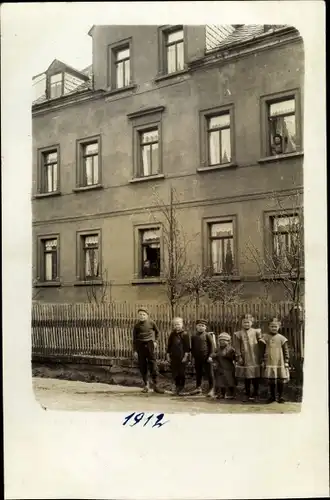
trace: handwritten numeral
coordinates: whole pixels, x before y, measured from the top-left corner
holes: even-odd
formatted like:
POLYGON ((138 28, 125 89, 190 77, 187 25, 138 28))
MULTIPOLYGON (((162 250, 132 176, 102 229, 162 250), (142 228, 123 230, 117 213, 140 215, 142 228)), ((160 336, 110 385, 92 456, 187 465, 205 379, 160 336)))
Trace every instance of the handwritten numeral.
POLYGON ((136 425, 137 424, 141 421, 145 414, 142 412, 143 413, 139 413, 135 415, 134 419, 135 423, 132 424, 131 427, 136 425))
POLYGON ((152 418, 154 415, 153 413, 152 415, 151 415, 147 418, 145 423, 144 426, 146 426, 152 418))
POLYGON ((125 418, 123 424, 124 425, 126 425, 130 419, 134 416, 135 412, 132 413, 126 417, 125 418))
POLYGON ((161 420, 164 418, 164 414, 162 413, 161 413, 157 415, 157 419, 153 426, 151 427, 160 427, 166 424, 167 423, 169 422, 167 421, 166 421, 162 423, 161 424, 161 420))

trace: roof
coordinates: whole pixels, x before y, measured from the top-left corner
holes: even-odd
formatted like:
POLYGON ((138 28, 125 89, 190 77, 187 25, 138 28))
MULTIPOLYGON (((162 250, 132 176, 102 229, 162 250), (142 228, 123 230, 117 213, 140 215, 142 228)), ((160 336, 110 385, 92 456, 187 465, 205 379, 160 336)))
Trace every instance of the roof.
POLYGON ((233 44, 240 43, 251 40, 265 33, 280 29, 286 27, 285 25, 206 25, 206 52, 223 48, 233 44))
MULTIPOLYGON (((79 76, 80 78, 85 79, 81 84, 74 88, 70 91, 65 93, 65 96, 76 94, 88 90, 92 89, 92 82, 93 78, 92 65, 90 65, 82 70, 78 70, 74 68, 59 60, 55 59, 44 73, 40 73, 39 75, 35 75, 34 79, 35 78, 44 74, 46 80, 46 74, 50 69, 56 65, 62 66, 67 69, 72 73, 79 76)), ((33 101, 32 105, 40 104, 49 100, 46 97, 46 93, 44 93, 39 97, 33 101)), ((58 99, 63 98, 63 94, 61 97, 57 98, 58 99)), ((55 98, 51 101, 56 100, 55 98)))

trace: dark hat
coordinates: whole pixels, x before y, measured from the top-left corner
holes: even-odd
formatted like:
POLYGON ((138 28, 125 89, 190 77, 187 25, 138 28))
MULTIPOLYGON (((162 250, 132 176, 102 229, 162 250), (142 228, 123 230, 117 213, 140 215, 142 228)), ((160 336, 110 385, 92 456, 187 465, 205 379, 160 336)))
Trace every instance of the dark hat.
POLYGON ((196 321, 196 325, 199 324, 207 325, 208 324, 206 320, 204 319, 200 319, 196 321))
POLYGON ((275 317, 271 317, 269 320, 269 324, 272 324, 273 323, 281 325, 281 320, 279 318, 275 317))
POLYGON ((244 320, 248 320, 253 322, 254 320, 253 316, 250 314, 244 314, 242 317, 242 321, 244 320))
POLYGON ((137 312, 146 312, 144 313, 149 314, 148 310, 146 308, 140 307, 142 308, 139 308, 137 312))

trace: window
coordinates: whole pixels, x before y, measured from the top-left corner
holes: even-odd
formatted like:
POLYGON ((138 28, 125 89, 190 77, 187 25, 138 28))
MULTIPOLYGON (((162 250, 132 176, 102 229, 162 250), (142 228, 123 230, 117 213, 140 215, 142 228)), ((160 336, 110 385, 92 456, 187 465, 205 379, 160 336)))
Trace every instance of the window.
POLYGON ((200 111, 200 135, 201 169, 206 168, 214 169, 217 168, 223 168, 234 164, 234 114, 233 105, 200 111))
POLYGON ((160 261, 161 257, 160 244, 160 232, 159 228, 152 228, 144 230, 140 230, 140 278, 159 277, 160 275, 160 261))
POLYGON ((128 119, 132 122, 133 140, 133 178, 131 182, 149 181, 156 177, 157 178, 164 177, 162 173, 162 113, 166 109, 162 106, 146 108, 142 111, 139 111, 128 114, 128 119))
POLYGON ((214 274, 228 275, 232 275, 235 267, 234 246, 234 232, 233 221, 223 221, 219 222, 209 223, 210 256, 210 260, 214 274))
POLYGON ((37 236, 36 266, 37 270, 37 281, 39 284, 54 285, 59 284, 59 235, 37 236))
POLYGON ((209 165, 212 166, 228 163, 231 161, 231 147, 230 124, 230 112, 210 117, 207 124, 208 130, 208 151, 209 165))
POLYGON ((94 142, 82 145, 83 169, 83 180, 85 186, 89 186, 98 184, 99 178, 98 153, 99 155, 98 148, 98 142, 94 142))
POLYGON ((174 31, 169 31, 165 33, 165 39, 166 61, 166 71, 168 74, 180 71, 184 69, 184 36, 183 27, 174 31))
POLYGON ((147 131, 140 132, 140 169, 139 173, 141 177, 144 176, 155 175, 159 173, 159 146, 158 148, 159 135, 158 128, 154 128, 147 131))
POLYGON ((41 180, 42 187, 41 191, 44 193, 53 193, 58 191, 58 149, 41 152, 42 161, 42 165, 41 180))
POLYGON ((268 131, 269 151, 270 155, 276 155, 290 153, 297 151, 296 122, 296 111, 295 98, 268 103, 268 125, 269 129, 268 131))
POLYGON ((298 215, 282 215, 271 217, 272 237, 272 248, 274 267, 280 272, 285 272, 302 266, 303 260, 303 243, 302 226, 300 218, 298 215))
POLYGON ((100 276, 100 270, 99 247, 99 234, 90 234, 88 235, 82 235, 81 238, 82 253, 81 270, 81 278, 84 280, 89 280, 98 279, 100 276))
POLYGON ((130 47, 129 46, 122 48, 114 50, 114 55, 115 63, 114 61, 116 79, 115 83, 115 87, 119 89, 120 88, 126 87, 130 85, 131 78, 130 77, 130 47))
POLYGON ((58 242, 57 237, 53 239, 46 239, 42 240, 43 257, 42 262, 42 268, 41 277, 42 281, 47 282, 56 281, 58 278, 58 242))
POLYGON ((101 139, 100 136, 95 137, 79 140, 77 143, 77 190, 96 187, 100 187, 101 175, 101 161, 100 157, 101 149, 101 139))
POLYGON ((261 97, 261 104, 262 108, 261 119, 261 154, 260 163, 266 162, 277 161, 286 158, 295 157, 302 154, 302 116, 300 92, 299 88, 279 93, 261 97))
POLYGON ((59 73, 54 75, 50 76, 49 84, 50 92, 50 98, 56 98, 61 96, 63 92, 63 73, 59 73))

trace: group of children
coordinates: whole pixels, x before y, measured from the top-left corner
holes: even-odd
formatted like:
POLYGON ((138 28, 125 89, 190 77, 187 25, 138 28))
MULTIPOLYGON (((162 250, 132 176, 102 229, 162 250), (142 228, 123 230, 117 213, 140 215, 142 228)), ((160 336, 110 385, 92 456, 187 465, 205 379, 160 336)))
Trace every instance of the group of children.
MULTIPOLYGON (((185 331, 182 318, 175 318, 172 323, 173 328, 168 338, 167 351, 167 359, 170 364, 173 380, 175 387, 174 392, 178 395, 184 395, 186 366, 188 361, 192 358, 195 368, 196 388, 188 394, 202 394, 202 383, 204 376, 208 382, 208 397, 212 397, 231 399, 235 398, 237 380, 244 380, 245 390, 245 401, 257 401, 259 396, 259 387, 261 378, 267 379, 269 386, 269 395, 268 402, 284 402, 283 393, 284 385, 289 379, 289 352, 287 338, 280 334, 281 322, 276 318, 272 318, 269 323, 269 332, 264 334, 258 329, 252 328, 254 320, 251 314, 246 314, 242 319, 241 330, 234 333, 233 338, 226 332, 220 333, 216 344, 207 329, 207 322, 201 319, 197 321, 195 331, 190 335, 185 331)), ((138 312, 139 317, 133 331, 133 342, 134 352, 137 359, 144 384, 143 392, 149 392, 148 375, 148 368, 152 378, 154 391, 160 393, 165 392, 157 385, 157 376, 156 351, 159 331, 154 321, 150 319, 147 310, 141 308, 138 312)))

